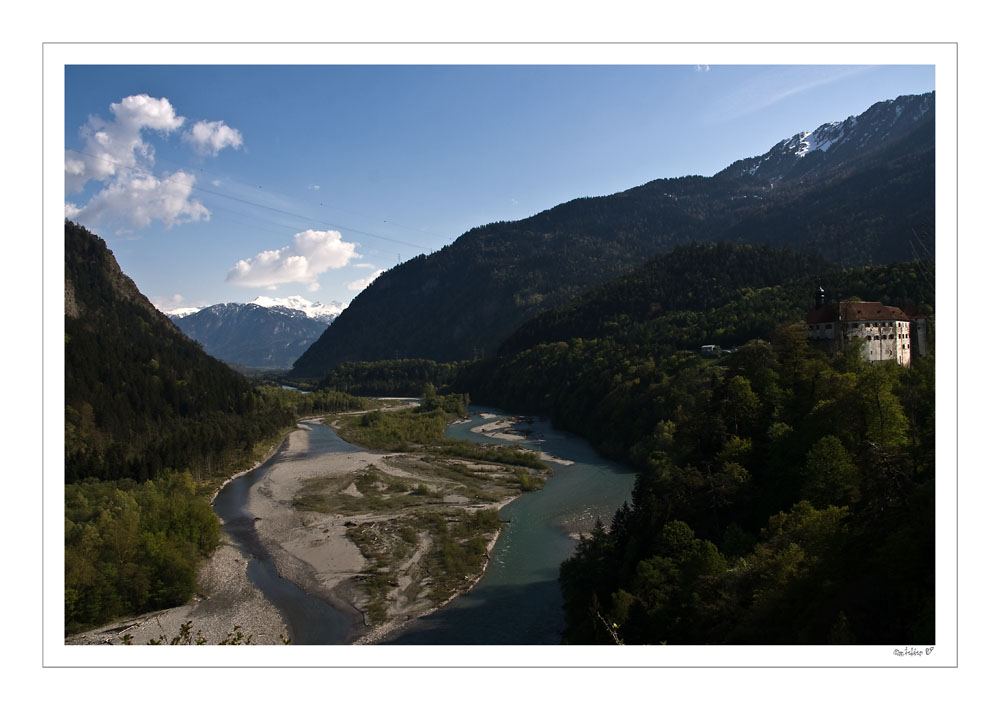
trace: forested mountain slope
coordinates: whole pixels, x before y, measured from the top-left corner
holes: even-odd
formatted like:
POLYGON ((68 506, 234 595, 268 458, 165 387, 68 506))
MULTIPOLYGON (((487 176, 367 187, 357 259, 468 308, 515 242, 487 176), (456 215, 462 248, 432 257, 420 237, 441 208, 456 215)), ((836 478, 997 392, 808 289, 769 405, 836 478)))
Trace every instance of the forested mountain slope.
POLYGON ((934 350, 905 368, 890 363, 868 364, 852 349, 832 355, 808 345, 803 320, 818 281, 834 296, 909 305, 934 319, 934 262, 917 262, 821 272, 779 283, 767 283, 803 257, 759 246, 695 245, 680 249, 525 325, 502 347, 503 355, 462 365, 454 386, 477 402, 551 418, 554 426, 582 435, 602 453, 635 466, 639 474, 631 502, 585 537, 561 571, 569 643, 790 644, 805 643, 930 644, 934 643, 934 350), (708 339, 740 347, 719 359, 701 357, 694 349, 708 339))
POLYGON ((65 326, 66 482, 92 477, 104 480, 127 478, 143 481, 165 468, 213 471, 293 421, 293 412, 262 400, 248 380, 205 352, 177 329, 170 319, 152 306, 120 268, 104 241, 77 225, 65 223, 65 326))
POLYGON ((934 297, 933 264, 918 262, 841 270, 819 257, 762 245, 719 244, 687 244, 553 309, 539 314, 518 327, 499 347, 500 355, 512 355, 542 343, 597 338, 670 348, 694 348, 711 343, 727 349, 767 335, 781 322, 799 320, 810 307, 816 287, 822 285, 831 299, 878 300, 926 312, 934 297))
POLYGON ((120 268, 105 242, 78 225, 65 223, 65 629, 69 633, 118 618, 185 603, 195 591, 197 565, 216 548, 220 524, 208 501, 208 493, 233 473, 258 458, 300 414, 362 407, 360 399, 330 392, 306 394, 271 388, 255 388, 250 381, 206 353, 152 306, 120 268))
POLYGON ((838 131, 816 130, 825 139, 821 145, 802 147, 809 139, 795 136, 755 159, 741 161, 713 176, 664 179, 609 196, 577 199, 518 222, 493 224, 472 229, 452 244, 429 256, 421 255, 386 272, 356 299, 295 364, 293 376, 320 377, 342 361, 423 358, 448 361, 489 354, 522 322, 681 244, 727 241, 782 246, 819 255, 838 265, 860 266, 934 255, 934 94, 879 103, 860 116, 844 121, 838 131))

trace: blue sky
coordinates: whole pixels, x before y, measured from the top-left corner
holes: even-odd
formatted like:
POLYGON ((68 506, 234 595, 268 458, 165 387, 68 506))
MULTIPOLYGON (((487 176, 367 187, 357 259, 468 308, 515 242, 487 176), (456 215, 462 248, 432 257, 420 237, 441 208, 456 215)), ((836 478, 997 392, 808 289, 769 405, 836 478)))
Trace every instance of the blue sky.
POLYGON ((156 305, 165 308, 298 295, 318 301, 350 301, 374 275, 400 261, 441 248, 471 228, 489 222, 520 219, 576 197, 611 194, 657 178, 714 174, 734 161, 763 153, 784 137, 862 112, 876 101, 935 90, 933 66, 688 66, 67 66, 65 76, 66 213, 106 240, 124 270, 156 305))

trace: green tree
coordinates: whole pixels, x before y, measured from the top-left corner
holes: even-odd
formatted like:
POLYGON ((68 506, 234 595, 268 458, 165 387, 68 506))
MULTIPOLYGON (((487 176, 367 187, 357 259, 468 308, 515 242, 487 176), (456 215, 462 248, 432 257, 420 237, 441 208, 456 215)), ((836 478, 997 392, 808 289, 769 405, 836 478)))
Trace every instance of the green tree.
POLYGON ((827 435, 814 444, 807 454, 804 475, 803 495, 815 506, 840 505, 856 502, 860 498, 859 483, 859 472, 850 455, 836 436, 827 435))

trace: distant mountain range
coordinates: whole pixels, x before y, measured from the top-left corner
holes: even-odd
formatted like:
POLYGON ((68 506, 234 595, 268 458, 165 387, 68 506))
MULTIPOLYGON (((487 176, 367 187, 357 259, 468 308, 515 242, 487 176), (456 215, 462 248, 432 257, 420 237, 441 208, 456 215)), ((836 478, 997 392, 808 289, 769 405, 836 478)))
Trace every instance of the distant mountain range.
POLYGON ((610 196, 577 199, 517 222, 497 223, 475 228, 434 254, 418 256, 386 272, 365 289, 298 360, 291 374, 300 377, 320 377, 340 362, 423 357, 443 362, 490 355, 520 324, 683 244, 717 242, 769 244, 819 256, 838 266, 862 266, 934 257, 935 96, 930 93, 877 103, 862 114, 791 137, 760 156, 739 160, 710 178, 694 176, 658 180, 610 196))
MULTIPOLYGON (((328 323, 332 322, 347 306, 342 303, 335 301, 326 304, 319 302, 312 302, 300 296, 292 296, 284 298, 276 298, 265 296, 259 296, 248 303, 266 308, 282 307, 300 312, 312 319, 328 323)), ((203 310, 206 306, 201 307, 185 307, 164 311, 169 317, 185 317, 203 310)))
POLYGON ((298 357, 314 342, 346 306, 337 302, 326 304, 311 302, 299 296, 276 298, 262 296, 249 303, 222 303, 198 309, 179 309, 168 312, 170 318, 190 338, 203 345, 207 353, 224 361, 252 368, 289 369, 298 357))

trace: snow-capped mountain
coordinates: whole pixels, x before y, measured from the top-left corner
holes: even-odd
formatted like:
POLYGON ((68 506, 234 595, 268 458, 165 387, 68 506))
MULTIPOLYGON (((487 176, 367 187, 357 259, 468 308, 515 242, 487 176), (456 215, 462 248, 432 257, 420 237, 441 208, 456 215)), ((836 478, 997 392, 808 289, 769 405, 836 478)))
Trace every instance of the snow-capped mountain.
POLYGON ((737 161, 716 176, 736 179, 757 177, 776 182, 801 177, 821 166, 828 168, 847 162, 897 138, 907 136, 922 122, 933 122, 935 94, 905 96, 875 104, 859 116, 851 116, 844 120, 824 124, 811 131, 803 131, 775 145, 766 154, 737 161))
POLYGON ((281 298, 260 296, 248 303, 222 303, 200 308, 180 308, 165 312, 186 335, 202 345, 207 353, 227 362, 253 367, 287 369, 347 306, 338 302, 328 303, 312 302, 300 296, 281 298))
POLYGON ((223 303, 202 308, 195 313, 183 316, 170 316, 179 329, 189 337, 202 345, 207 353, 224 361, 250 367, 288 369, 301 354, 318 338, 328 325, 324 320, 307 316, 303 311, 279 305, 266 307, 252 303, 223 303))
MULTIPOLYGON (((346 308, 346 304, 335 301, 325 304, 319 301, 313 302, 299 296, 292 296, 284 298, 276 298, 265 296, 259 296, 248 303, 266 308, 285 308, 303 313, 307 317, 328 324, 346 308)), ((184 307, 175 309, 162 311, 168 316, 182 318, 201 311, 204 307, 184 307)))
POLYGON ((184 307, 166 311, 162 311, 171 318, 178 317, 182 318, 197 312, 201 310, 201 307, 184 307))
POLYGON ((329 324, 346 308, 346 304, 335 301, 325 304, 318 302, 311 302, 300 296, 292 296, 284 298, 275 298, 264 296, 259 296, 249 303, 267 308, 282 307, 302 312, 309 318, 329 324))

